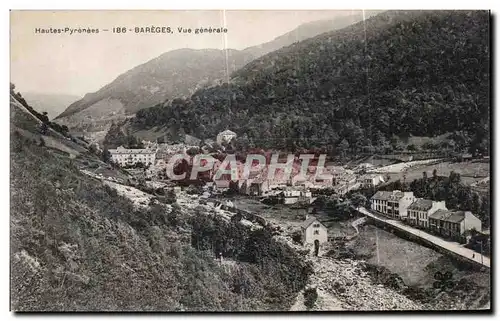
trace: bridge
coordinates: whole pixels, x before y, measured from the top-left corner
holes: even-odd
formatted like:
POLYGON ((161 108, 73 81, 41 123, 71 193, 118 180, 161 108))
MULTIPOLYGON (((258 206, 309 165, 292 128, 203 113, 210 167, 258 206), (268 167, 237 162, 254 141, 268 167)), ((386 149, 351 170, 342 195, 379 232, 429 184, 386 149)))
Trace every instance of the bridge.
POLYGON ((434 248, 440 251, 458 258, 459 259, 471 263, 476 266, 490 268, 490 258, 487 257, 470 249, 464 247, 456 242, 450 242, 433 235, 407 225, 399 221, 379 216, 369 211, 363 207, 355 208, 355 210, 363 215, 372 219, 378 223, 385 226, 389 226, 407 235, 411 236, 420 240, 434 248))

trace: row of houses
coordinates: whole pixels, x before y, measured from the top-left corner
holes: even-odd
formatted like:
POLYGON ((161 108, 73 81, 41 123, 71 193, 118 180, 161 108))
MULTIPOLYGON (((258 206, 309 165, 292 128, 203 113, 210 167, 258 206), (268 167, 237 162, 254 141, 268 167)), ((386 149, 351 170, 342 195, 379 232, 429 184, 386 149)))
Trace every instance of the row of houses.
POLYGON ((397 190, 392 191, 378 191, 371 199, 371 209, 388 217, 406 222, 409 225, 425 229, 440 235, 458 240, 463 238, 467 231, 474 229, 481 232, 482 226, 481 220, 475 216, 469 211, 460 211, 448 210, 444 201, 436 201, 420 198, 416 198, 412 192, 404 192, 397 190))

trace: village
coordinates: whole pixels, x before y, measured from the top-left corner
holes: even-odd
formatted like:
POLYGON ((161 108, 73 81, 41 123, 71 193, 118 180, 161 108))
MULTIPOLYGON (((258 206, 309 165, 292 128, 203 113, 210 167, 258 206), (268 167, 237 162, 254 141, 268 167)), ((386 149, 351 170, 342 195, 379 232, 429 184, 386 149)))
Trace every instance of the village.
MULTIPOLYGON (((304 310, 306 289, 315 288, 320 298, 314 310, 343 310, 352 308, 377 310, 397 307, 401 309, 423 309, 418 304, 396 290, 381 288, 365 270, 365 262, 351 257, 342 244, 351 243, 359 238, 364 239, 365 227, 370 219, 377 223, 370 215, 386 218, 390 227, 396 222, 419 230, 412 235, 431 239, 431 248, 449 248, 450 255, 459 255, 465 261, 470 260, 474 252, 464 247, 462 239, 472 228, 481 232, 481 223, 471 212, 448 210, 444 201, 434 201, 417 198, 412 192, 394 191, 378 191, 364 204, 352 209, 357 215, 344 223, 328 217, 321 209, 319 202, 323 196, 333 194, 336 198, 345 199, 360 189, 376 189, 388 181, 387 170, 393 176, 393 171, 435 164, 435 159, 377 167, 370 164, 363 164, 352 167, 326 163, 325 170, 333 176, 327 183, 306 180, 293 171, 290 179, 283 181, 282 171, 278 169, 275 181, 266 181, 268 166, 241 182, 231 180, 231 174, 223 175, 222 179, 217 180, 215 171, 209 171, 199 180, 188 179, 177 181, 171 180, 164 176, 164 169, 170 158, 179 153, 186 154, 192 146, 180 144, 166 145, 144 142, 147 147, 143 150, 118 149, 122 152, 109 151, 117 164, 123 158, 128 159, 125 171, 133 176, 134 180, 103 174, 87 169, 84 174, 96 177, 144 209, 156 203, 165 201, 172 193, 176 203, 188 212, 215 215, 229 222, 233 222, 253 231, 263 229, 272 231, 274 238, 304 255, 304 260, 312 263, 315 272, 303 293, 299 294, 291 310, 304 310), (148 160, 148 156, 152 164, 145 167, 135 165, 148 160), (360 215, 369 209, 369 215, 360 215), (330 284, 332 279, 338 280, 335 284, 330 284), (344 287, 347 292, 339 292, 344 287)), ((231 270, 236 262, 219 254, 214 257, 222 268, 231 270)), ((489 267, 489 258, 476 252, 475 262, 480 266, 489 267)), ((411 247, 420 246, 411 242, 411 237, 406 240, 399 238, 411 247)), ((172 210, 172 204, 167 200, 167 210, 172 210)), ((241 163, 237 171, 245 171, 241 163)), ((391 263, 395 264, 394 259, 387 258, 391 263)))
MULTIPOLYGON (((122 146, 109 150, 112 162, 125 169, 136 178, 156 187, 165 185, 178 192, 182 189, 190 189, 204 200, 222 200, 232 207, 243 209, 248 201, 273 206, 281 206, 280 210, 293 209, 303 209, 298 216, 303 233, 302 237, 304 244, 316 244, 316 248, 335 237, 321 221, 310 215, 317 210, 317 198, 326 195, 333 195, 340 200, 359 190, 374 190, 375 194, 369 198, 365 204, 374 214, 389 218, 452 242, 467 243, 473 234, 483 232, 481 220, 469 210, 448 209, 445 202, 415 197, 413 192, 396 190, 376 190, 391 180, 391 176, 402 173, 404 179, 409 169, 440 165, 443 160, 438 158, 401 162, 384 166, 377 166, 370 163, 351 164, 345 165, 330 161, 320 164, 317 157, 311 154, 305 165, 302 156, 262 154, 265 165, 243 160, 228 163, 213 152, 213 146, 227 146, 238 135, 230 130, 225 130, 203 148, 195 145, 179 144, 171 144, 143 141, 144 149, 128 149, 122 146), (215 156, 213 165, 208 169, 204 167, 196 173, 196 158, 193 151, 215 156), (170 178, 173 174, 183 178, 176 181, 170 178), (318 170, 323 175, 318 179, 318 170), (239 199, 233 204, 234 197, 239 199), (276 161, 274 167, 271 158, 276 161), (183 161, 185 166, 179 166, 183 161)), ((287 224, 282 221, 271 218, 276 224, 287 224)))

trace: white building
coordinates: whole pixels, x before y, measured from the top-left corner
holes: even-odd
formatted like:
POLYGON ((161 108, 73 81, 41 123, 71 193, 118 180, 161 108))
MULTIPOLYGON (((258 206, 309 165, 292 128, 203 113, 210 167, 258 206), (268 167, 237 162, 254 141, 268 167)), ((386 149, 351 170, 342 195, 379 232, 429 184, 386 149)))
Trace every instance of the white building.
POLYGON ((469 211, 456 211, 438 210, 429 216, 429 225, 430 229, 446 237, 450 237, 456 239, 462 238, 467 231, 474 229, 477 231, 481 231, 482 227, 482 223, 480 219, 475 216, 469 211))
POLYGON ((358 183, 360 183, 360 187, 363 188, 368 188, 375 187, 382 183, 384 183, 384 180, 382 176, 377 174, 368 174, 362 176, 358 179, 358 183))
POLYGON ((325 226, 314 217, 309 217, 301 224, 302 240, 303 244, 314 244, 317 240, 320 244, 328 242, 328 230, 326 226, 325 226))
POLYGON ((378 191, 371 199, 371 209, 381 213, 395 219, 407 219, 407 212, 408 208, 415 200, 413 192, 404 192, 397 190, 392 191, 378 191))
POLYGON ((283 203, 287 205, 292 204, 299 202, 311 203, 312 197, 312 193, 308 190, 291 189, 287 189, 282 192, 283 198, 283 203))
POLYGON ((420 198, 415 200, 408 208, 408 215, 407 219, 409 224, 425 228, 429 228, 429 216, 438 210, 447 210, 445 203, 445 201, 434 201, 420 198))
POLYGON ((219 145, 223 144, 224 143, 228 143, 237 136, 236 133, 233 132, 229 130, 225 130, 217 135, 217 139, 216 140, 219 145))
POLYGON ((109 151, 111 155, 112 160, 116 163, 121 166, 129 166, 134 165, 138 163, 142 163, 145 165, 154 165, 156 157, 156 149, 127 149, 121 146, 116 149, 110 149, 109 151))

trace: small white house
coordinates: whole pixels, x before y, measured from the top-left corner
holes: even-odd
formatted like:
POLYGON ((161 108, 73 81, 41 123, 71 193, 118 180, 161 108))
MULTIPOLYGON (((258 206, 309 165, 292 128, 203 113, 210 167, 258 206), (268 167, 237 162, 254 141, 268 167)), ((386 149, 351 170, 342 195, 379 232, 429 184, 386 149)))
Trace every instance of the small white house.
POLYGON ((328 242, 328 231, 327 227, 320 222, 314 217, 309 217, 301 224, 302 240, 303 244, 314 244, 317 240, 320 244, 328 242))
POLYGON ((237 136, 236 133, 233 132, 229 130, 225 130, 217 135, 217 143, 220 145, 224 143, 228 143, 237 136))
POLYGON ((363 188, 368 188, 375 187, 385 182, 383 177, 381 175, 375 174, 369 174, 361 176, 358 180, 358 184, 359 182, 361 186, 363 188))

